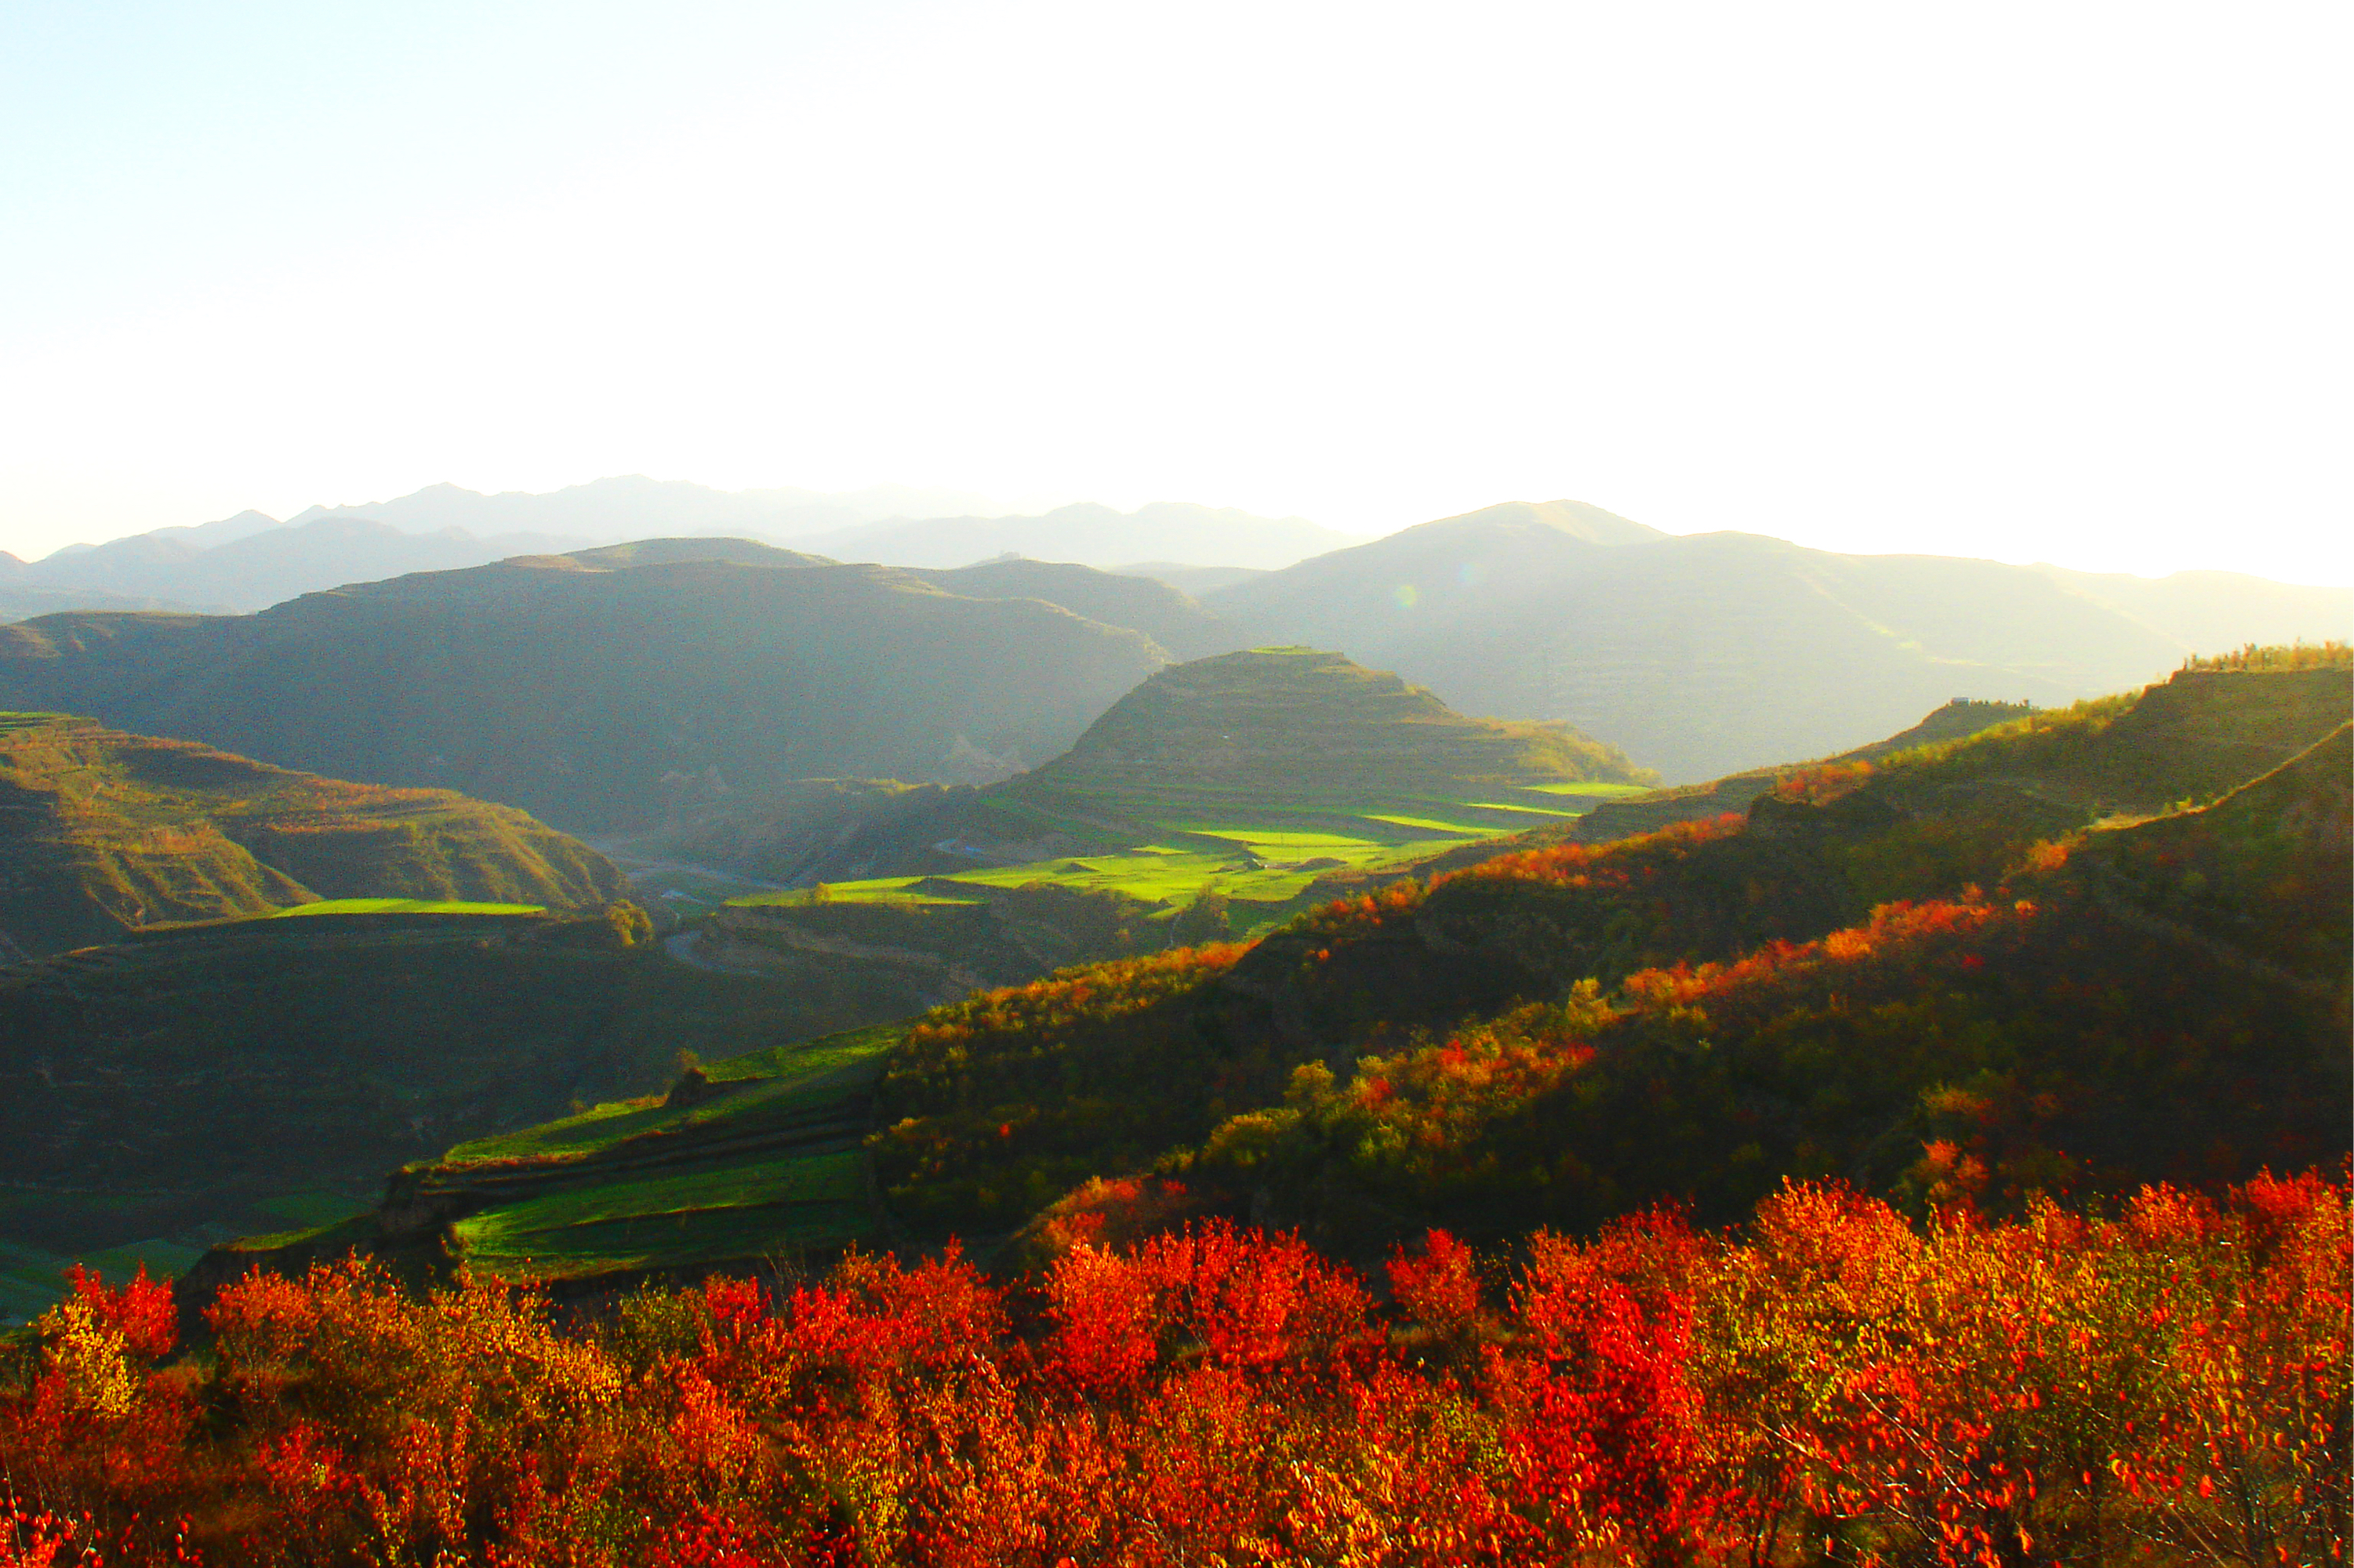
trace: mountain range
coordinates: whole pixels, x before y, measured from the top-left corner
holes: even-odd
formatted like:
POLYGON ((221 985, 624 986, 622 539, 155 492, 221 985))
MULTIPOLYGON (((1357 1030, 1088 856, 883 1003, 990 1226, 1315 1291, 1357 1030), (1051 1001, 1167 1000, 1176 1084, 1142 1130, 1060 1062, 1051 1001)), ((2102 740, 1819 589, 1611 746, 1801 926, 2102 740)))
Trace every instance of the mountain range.
POLYGON ((1360 538, 1295 517, 1267 519, 1233 509, 1157 502, 1127 514, 1097 503, 1076 503, 1037 516, 955 517, 877 522, 805 536, 794 542, 839 557, 917 567, 954 567, 1002 553, 1113 568, 1148 562, 1169 567, 1272 569, 1360 542, 1360 538))
POLYGON ((1580 503, 1505 503, 1432 523, 1205 593, 1202 602, 1254 641, 1304 641, 1400 673, 1465 712, 1568 722, 1680 783, 1866 743, 1952 698, 2025 700, 2049 706, 2157 679, 2192 653, 2259 641, 2344 640, 2354 628, 2354 593, 2215 573, 2187 573, 2151 581, 1953 557, 1838 555, 1748 533, 1669 535, 1580 503))
MULTIPOLYGON (((798 717, 790 742, 664 742, 656 778, 712 768, 733 788, 846 773, 936 782, 982 781, 1054 755, 1153 665, 1258 645, 1312 645, 1395 673, 1464 714, 1567 724, 1680 783, 1870 743, 1954 698, 2053 705, 2161 676, 2189 654, 2253 642, 2321 641, 2354 631, 2354 594, 2208 571, 2149 579, 1952 557, 1840 555, 1738 531, 1673 536, 1584 503, 1504 503, 1263 570, 1234 558, 1252 547, 1267 562, 1319 546, 1326 530, 1194 506, 1068 507, 1037 517, 869 520, 807 536, 823 554, 746 540, 673 542, 661 567, 711 586, 739 579, 718 563, 818 570, 802 629, 760 628, 751 600, 689 610, 687 581, 634 662, 597 643, 624 631, 589 613, 526 632, 547 597, 621 591, 552 586, 551 571, 631 574, 652 558, 537 534, 417 533, 344 509, 277 528, 258 514, 0 568, 0 598, 67 593, 55 579, 84 573, 109 611, 186 604, 273 608, 236 630, 228 620, 48 620, 0 662, 0 694, 370 781, 444 784, 600 828, 641 827, 663 815, 639 784, 639 804, 567 818, 577 787, 548 782, 557 761, 492 761, 497 742, 416 694, 402 699, 450 744, 335 743, 290 719, 279 737, 249 683, 294 626, 374 628, 322 656, 329 668, 379 635, 395 646, 363 658, 421 670, 411 646, 432 604, 456 594, 507 624, 466 626, 458 642, 533 644, 532 660, 607 667, 596 709, 648 715, 672 700, 653 677, 702 615, 731 621, 741 637, 798 638, 817 671, 843 643, 811 630, 856 614, 852 580, 1002 604, 1034 599, 1102 628, 1141 633, 1157 652, 1111 655, 1100 636, 1034 694, 1014 675, 966 718, 907 733, 893 705, 930 711, 931 696, 878 673, 826 691, 873 693, 849 717, 811 726, 812 692, 765 694, 755 708, 798 717), (834 553, 901 560, 903 567, 838 565, 834 553), (486 600, 467 585, 508 584, 486 600)), ((443 486, 381 507, 408 524, 610 521, 677 498, 677 515, 714 516, 745 498, 645 481, 611 481, 548 497, 480 497, 443 486)), ((765 679, 712 643, 696 659, 711 680, 740 685, 765 679)), ((523 703, 526 733, 546 721, 542 705, 509 690, 489 705, 523 703)), ((953 637, 936 652, 942 670, 966 662, 953 637)), ((548 673, 551 690, 578 694, 582 677, 548 673)))
POLYGON ((459 569, 520 555, 560 553, 636 538, 726 535, 806 546, 841 559, 948 569, 1005 555, 1107 567, 1150 559, 1165 570, 1228 572, 1279 567, 1358 539, 1293 517, 1277 520, 1188 503, 1153 503, 1130 514, 1083 503, 1037 516, 983 515, 981 497, 892 486, 832 495, 797 490, 728 492, 629 475, 548 493, 485 495, 444 483, 384 503, 310 508, 284 522, 253 510, 199 525, 164 527, 93 546, 72 546, 29 564, 0 552, 0 620, 65 609, 175 609, 228 613, 258 610, 302 594, 414 572, 459 569))
POLYGON ((684 801, 833 775, 984 782, 1064 751, 1105 708, 1174 656, 1150 631, 1087 617, 1038 597, 1085 581, 1097 614, 1129 617, 1181 641, 1204 629, 1200 611, 1163 585, 1069 567, 1016 564, 929 574, 843 564, 741 541, 678 539, 535 556, 314 593, 251 616, 61 614, 0 629, 0 705, 85 714, 123 729, 194 739, 275 764, 372 783, 436 786, 519 806, 569 832, 605 832, 658 822, 684 801))

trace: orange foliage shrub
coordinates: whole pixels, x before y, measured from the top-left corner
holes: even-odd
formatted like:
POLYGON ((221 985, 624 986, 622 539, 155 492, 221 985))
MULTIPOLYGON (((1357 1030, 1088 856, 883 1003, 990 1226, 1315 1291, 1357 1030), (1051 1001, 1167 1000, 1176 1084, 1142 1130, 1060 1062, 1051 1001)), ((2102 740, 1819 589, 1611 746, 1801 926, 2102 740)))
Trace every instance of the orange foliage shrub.
POLYGON ((17 1491, 0 1516, 0 1564, 213 1563, 747 1565, 1310 1563, 2342 1563, 2348 1535, 2348 1188, 2314 1172, 2209 1196, 2147 1187, 2113 1216, 2041 1205, 2013 1224, 1954 1213, 1916 1228, 1880 1202, 1830 1184, 1787 1186, 1734 1234, 1704 1234, 1666 1212, 1616 1223, 1587 1242, 1539 1232, 1495 1294, 1468 1248, 1437 1232, 1390 1263, 1396 1312, 1377 1312, 1361 1279, 1294 1238, 1207 1221, 1123 1249, 1076 1244, 1033 1290, 991 1285, 954 1252, 916 1264, 861 1255, 780 1299, 748 1280, 642 1293, 565 1325, 531 1295, 468 1283, 419 1297, 361 1265, 232 1284, 211 1310, 218 1359, 145 1372, 171 1344, 152 1284, 112 1290, 88 1277, 41 1326, 37 1365, 0 1392, 0 1465, 17 1491))

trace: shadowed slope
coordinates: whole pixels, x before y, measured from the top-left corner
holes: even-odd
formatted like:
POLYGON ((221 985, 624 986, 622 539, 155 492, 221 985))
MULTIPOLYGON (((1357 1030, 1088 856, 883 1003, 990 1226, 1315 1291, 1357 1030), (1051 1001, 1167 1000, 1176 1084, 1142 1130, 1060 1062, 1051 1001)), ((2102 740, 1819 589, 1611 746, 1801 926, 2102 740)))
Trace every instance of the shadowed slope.
POLYGON ((69 614, 0 629, 0 703, 90 713, 111 725, 200 740, 275 762, 367 781, 441 785, 519 805, 571 830, 601 832, 652 824, 684 803, 823 776, 969 777, 985 762, 996 774, 1065 748, 1099 712, 1167 659, 1151 639, 1033 599, 964 598, 888 568, 811 563, 817 558, 725 541, 657 542, 337 588, 243 618, 69 614))

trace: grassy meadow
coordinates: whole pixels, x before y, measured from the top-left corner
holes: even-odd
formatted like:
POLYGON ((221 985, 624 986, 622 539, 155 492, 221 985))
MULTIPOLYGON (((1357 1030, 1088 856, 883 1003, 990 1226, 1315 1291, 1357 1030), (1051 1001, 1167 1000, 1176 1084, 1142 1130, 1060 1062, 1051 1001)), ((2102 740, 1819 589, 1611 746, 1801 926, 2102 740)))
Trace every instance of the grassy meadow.
MULTIPOLYGON (((1097 842, 1102 847, 1011 865, 983 864, 941 875, 890 877, 826 885, 823 898, 875 903, 956 901, 955 885, 997 890, 1046 882, 1086 892, 1110 892, 1161 906, 1160 917, 1172 917, 1196 892, 1212 885, 1235 902, 1237 932, 1262 928, 1297 913, 1318 877, 1329 872, 1382 870, 1414 863, 1460 845, 1583 815, 1604 799, 1645 792, 1638 784, 1581 782, 1519 787, 1490 783, 1461 793, 1267 797, 1211 788, 1130 789, 1066 804, 1041 791, 997 808, 1026 818, 1036 835, 1097 842), (1108 830, 1106 818, 1135 826, 1128 834, 1108 830)), ((778 889, 741 895, 726 901, 741 907, 810 902, 814 889, 778 889)))

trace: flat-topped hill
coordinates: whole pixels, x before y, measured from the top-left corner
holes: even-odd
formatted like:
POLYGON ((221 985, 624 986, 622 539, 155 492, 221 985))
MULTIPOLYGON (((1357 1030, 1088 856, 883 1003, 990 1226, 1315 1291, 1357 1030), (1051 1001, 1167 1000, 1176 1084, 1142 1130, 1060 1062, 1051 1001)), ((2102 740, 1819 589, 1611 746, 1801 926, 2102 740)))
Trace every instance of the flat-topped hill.
POLYGON ((1162 670, 1113 704, 1063 756, 1028 773, 978 789, 868 800, 843 796, 835 816, 801 814, 763 874, 788 883, 949 874, 1141 850, 1160 866, 1145 882, 1193 888, 1221 872, 1275 857, 1350 864, 1407 842, 1447 842, 1572 815, 1587 803, 1555 791, 1628 789, 1654 780, 1622 754, 1562 724, 1495 721, 1459 715, 1427 691, 1332 652, 1301 648, 1262 648, 1204 658, 1162 670))
POLYGON ((1633 783, 1646 779, 1622 754, 1559 724, 1513 723, 1460 715, 1427 690, 1354 662, 1341 653, 1285 646, 1256 649, 1200 660, 1161 672, 1124 697, 1093 725, 1067 755, 1002 788, 1008 792, 1127 790, 1157 785, 1275 792, 1282 796, 1366 793, 1389 788, 1408 796, 1439 793, 1451 784, 1518 786, 1579 781, 1633 783))
POLYGON ((393 899, 566 907, 599 906, 624 895, 624 877, 602 854, 515 810, 436 789, 389 789, 292 771, 196 743, 123 733, 86 718, 57 715, 0 714, 0 957, 21 957, 120 938, 124 932, 159 925, 258 915, 325 900, 393 899))

